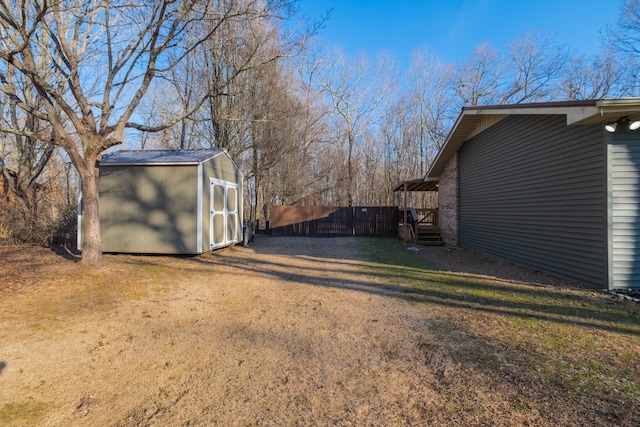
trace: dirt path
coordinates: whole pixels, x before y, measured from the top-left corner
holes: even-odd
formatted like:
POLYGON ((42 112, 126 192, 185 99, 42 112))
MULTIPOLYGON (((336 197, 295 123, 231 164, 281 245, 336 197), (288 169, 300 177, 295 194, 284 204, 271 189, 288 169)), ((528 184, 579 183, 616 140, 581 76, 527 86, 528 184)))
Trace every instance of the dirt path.
POLYGON ((20 426, 25 419, 40 425, 224 425, 406 425, 423 423, 430 418, 425 408, 437 400, 438 369, 425 361, 422 347, 429 339, 425 308, 388 295, 375 278, 363 273, 355 239, 259 238, 251 248, 238 247, 193 258, 109 256, 107 266, 93 272, 42 249, 30 249, 29 263, 14 250, 0 247, 0 277, 4 277, 0 295, 0 400, 6 420, 20 426))

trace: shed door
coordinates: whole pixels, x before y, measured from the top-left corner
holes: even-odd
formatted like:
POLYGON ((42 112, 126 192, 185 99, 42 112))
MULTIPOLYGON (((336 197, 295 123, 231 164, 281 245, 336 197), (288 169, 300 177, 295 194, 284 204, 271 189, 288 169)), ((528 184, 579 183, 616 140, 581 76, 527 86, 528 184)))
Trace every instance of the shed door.
POLYGON ((210 245, 211 249, 225 246, 238 241, 238 214, 237 191, 237 184, 232 183, 220 180, 210 179, 211 186, 210 191, 211 216, 210 233, 210 245))
POLYGON ((610 243, 610 287, 621 288, 640 287, 640 241, 639 237, 640 229, 638 214, 640 171, 640 139, 631 139, 631 135, 621 135, 612 142, 609 148, 610 182, 610 243))
POLYGON ((237 191, 237 185, 227 183, 226 187, 226 243, 236 243, 238 240, 238 214, 237 191))

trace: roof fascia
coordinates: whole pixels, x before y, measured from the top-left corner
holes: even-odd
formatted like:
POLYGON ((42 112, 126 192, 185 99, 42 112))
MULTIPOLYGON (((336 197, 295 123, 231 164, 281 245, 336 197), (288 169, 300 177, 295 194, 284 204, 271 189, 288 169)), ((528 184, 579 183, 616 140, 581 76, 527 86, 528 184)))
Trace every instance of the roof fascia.
MULTIPOLYGON (((215 148, 217 149, 201 150, 202 151, 212 151, 212 154, 203 159, 193 160, 167 161, 155 162, 147 160, 131 161, 113 161, 101 159, 99 163, 105 166, 121 166, 125 165, 130 166, 161 166, 184 165, 199 165, 211 160, 223 153, 230 157, 226 150, 215 148)), ((182 151, 180 150, 121 150, 112 154, 116 154, 120 153, 145 151, 150 152, 163 152, 182 151)))
POLYGON ((592 123, 595 117, 603 116, 607 113, 631 113, 640 111, 640 98, 625 98, 621 99, 611 99, 545 103, 490 106, 484 106, 464 107, 458 117, 437 156, 425 177, 438 177, 450 159, 465 141, 496 124, 500 120, 510 115, 566 115, 567 125, 592 123), (473 131, 469 131, 468 122, 476 122, 473 131), (480 116, 488 117, 493 116, 493 120, 478 120, 480 116))
POLYGON ((467 108, 463 109, 463 114, 520 115, 565 115, 567 118, 567 126, 576 123, 600 113, 602 107, 598 107, 595 101, 588 103, 577 103, 574 105, 570 105, 559 103, 549 103, 548 105, 540 104, 535 106, 517 105, 506 106, 501 108, 484 108, 480 107, 476 108, 467 108))

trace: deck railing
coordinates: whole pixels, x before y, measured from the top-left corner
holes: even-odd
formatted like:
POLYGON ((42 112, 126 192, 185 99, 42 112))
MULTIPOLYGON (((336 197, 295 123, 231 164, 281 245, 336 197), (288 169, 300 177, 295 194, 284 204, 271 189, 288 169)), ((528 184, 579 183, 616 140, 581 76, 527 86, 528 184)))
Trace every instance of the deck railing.
POLYGON ((438 219, 438 209, 423 209, 410 208, 406 209, 400 209, 400 216, 401 224, 416 224, 424 226, 428 226, 436 228, 439 226, 438 219))
POLYGON ((418 231, 419 228, 430 228, 437 229, 439 228, 438 213, 438 209, 423 209, 409 208, 407 209, 400 209, 400 227, 403 229, 407 228, 411 236, 410 240, 415 240, 419 234, 418 231))

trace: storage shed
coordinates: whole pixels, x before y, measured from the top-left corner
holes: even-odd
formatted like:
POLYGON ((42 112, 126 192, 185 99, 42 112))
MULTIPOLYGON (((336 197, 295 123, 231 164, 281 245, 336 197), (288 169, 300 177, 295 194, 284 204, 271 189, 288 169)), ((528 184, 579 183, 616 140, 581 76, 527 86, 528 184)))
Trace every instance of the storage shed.
POLYGON ((446 243, 494 254, 558 276, 599 288, 640 288, 640 98, 616 99, 475 107, 464 107, 427 175, 427 179, 438 179, 440 231, 446 243))
POLYGON ((182 254, 198 254, 242 241, 242 189, 243 177, 237 166, 224 149, 188 151, 160 150, 126 150, 104 155, 99 165, 99 209, 103 251, 108 252, 182 254))

